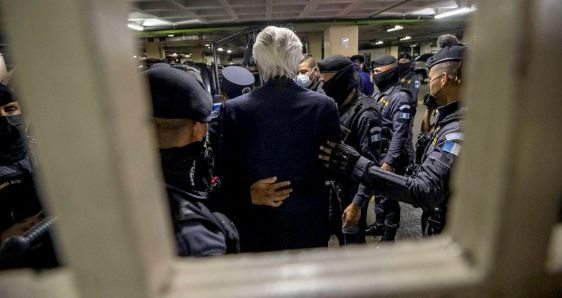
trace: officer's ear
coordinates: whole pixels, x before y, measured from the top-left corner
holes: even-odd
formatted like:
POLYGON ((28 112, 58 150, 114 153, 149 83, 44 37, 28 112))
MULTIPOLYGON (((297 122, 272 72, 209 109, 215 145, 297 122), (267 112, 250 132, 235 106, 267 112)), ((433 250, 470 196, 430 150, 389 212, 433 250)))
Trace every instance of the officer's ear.
POLYGON ((441 88, 442 88, 448 84, 449 82, 450 84, 451 79, 446 72, 443 72, 441 75, 441 81, 440 79, 441 84, 441 88))

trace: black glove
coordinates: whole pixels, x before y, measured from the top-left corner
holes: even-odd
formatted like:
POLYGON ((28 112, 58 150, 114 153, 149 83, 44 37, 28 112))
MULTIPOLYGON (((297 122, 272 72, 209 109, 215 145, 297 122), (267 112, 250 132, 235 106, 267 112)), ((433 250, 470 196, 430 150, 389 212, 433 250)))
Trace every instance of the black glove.
POLYGON ((351 175, 351 173, 360 156, 360 154, 352 147, 344 144, 338 143, 333 150, 330 157, 329 164, 329 169, 333 171, 347 176, 351 175))
POLYGON ((423 104, 428 108, 433 110, 437 109, 437 98, 434 96, 428 93, 423 98, 423 104))

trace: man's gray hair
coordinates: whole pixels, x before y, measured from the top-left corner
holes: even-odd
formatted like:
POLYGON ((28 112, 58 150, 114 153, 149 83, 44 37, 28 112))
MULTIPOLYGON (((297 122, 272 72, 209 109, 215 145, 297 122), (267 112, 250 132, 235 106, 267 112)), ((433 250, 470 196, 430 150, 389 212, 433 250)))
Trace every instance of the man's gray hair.
POLYGON ((440 49, 447 47, 450 47, 458 44, 458 40, 456 36, 449 34, 445 34, 440 36, 439 36, 437 40, 437 47, 440 49))
POLYGON ((296 75, 298 70, 298 66, 303 57, 302 52, 302 43, 294 32, 288 29, 271 26, 268 26, 257 35, 255 43, 253 47, 253 56, 258 66, 261 77, 265 82, 275 77, 283 77, 293 79, 296 75))

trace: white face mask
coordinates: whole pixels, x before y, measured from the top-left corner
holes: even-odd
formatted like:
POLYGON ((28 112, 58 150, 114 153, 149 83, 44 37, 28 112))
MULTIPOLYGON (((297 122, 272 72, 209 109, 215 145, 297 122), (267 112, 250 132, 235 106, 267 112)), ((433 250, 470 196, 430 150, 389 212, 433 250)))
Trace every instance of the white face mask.
POLYGON ((305 88, 309 86, 310 84, 310 78, 308 74, 299 74, 295 80, 295 81, 297 84, 298 85, 305 88))

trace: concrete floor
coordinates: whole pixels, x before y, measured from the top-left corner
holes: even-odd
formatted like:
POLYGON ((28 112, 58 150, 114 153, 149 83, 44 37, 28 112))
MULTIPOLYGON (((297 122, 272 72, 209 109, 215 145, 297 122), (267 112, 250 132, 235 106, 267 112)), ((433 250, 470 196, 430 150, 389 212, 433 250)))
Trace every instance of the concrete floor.
MULTIPOLYGON (((401 207, 401 212, 400 227, 397 232, 396 241, 401 241, 407 239, 419 239, 422 237, 420 225, 421 215, 422 212, 420 208, 415 208, 408 204, 400 203, 401 207)), ((418 105, 416 115, 414 120, 413 135, 413 141, 416 142, 420 130, 422 119, 426 109, 422 102, 418 100, 418 105)), ((375 222, 374 204, 374 200, 370 201, 368 210, 367 219, 367 224, 371 224, 375 222)), ((371 236, 366 237, 367 245, 377 246, 381 237, 371 236)), ((339 245, 336 237, 332 236, 329 243, 329 247, 336 247, 339 245)), ((427 92, 427 84, 422 84, 419 97, 422 98, 427 92)))

